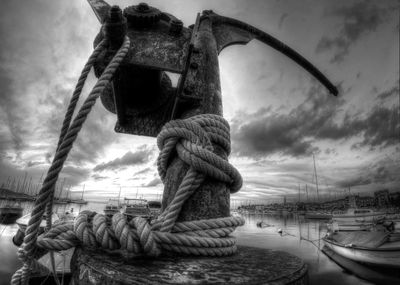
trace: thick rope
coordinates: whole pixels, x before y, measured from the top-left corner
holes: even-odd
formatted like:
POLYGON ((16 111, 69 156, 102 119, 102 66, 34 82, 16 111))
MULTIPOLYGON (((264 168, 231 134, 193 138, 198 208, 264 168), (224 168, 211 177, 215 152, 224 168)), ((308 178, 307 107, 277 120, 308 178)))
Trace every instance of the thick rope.
POLYGON ((80 214, 74 222, 68 222, 56 225, 48 232, 39 237, 37 243, 38 247, 50 250, 65 250, 80 245, 85 247, 96 248, 100 247, 104 249, 122 249, 128 252, 138 254, 144 254, 150 256, 157 256, 161 253, 160 249, 179 253, 208 256, 223 256, 232 254, 236 251, 235 238, 228 236, 234 231, 236 227, 244 224, 244 220, 240 217, 230 217, 206 220, 190 221, 175 224, 170 233, 159 231, 159 224, 150 225, 144 218, 137 217, 128 222, 125 216, 119 213, 113 216, 111 226, 107 223, 104 215, 86 211, 80 214), (108 233, 106 236, 102 232, 105 228, 108 233))
MULTIPOLYGON (((59 138, 56 151, 59 149, 70 126, 75 109, 81 93, 86 81, 88 75, 95 61, 100 53, 104 48, 106 44, 105 39, 98 44, 95 49, 89 58, 83 69, 79 78, 72 96, 69 103, 67 111, 64 118, 59 138)), ((53 187, 52 192, 53 194, 51 195, 47 204, 46 215, 46 227, 48 231, 51 226, 52 212, 54 195, 55 187, 53 187)))
MULTIPOLYGON (((54 187, 64 163, 82 126, 95 103, 97 99, 111 80, 113 75, 126 55, 129 49, 130 41, 128 37, 125 37, 124 42, 101 76, 83 104, 63 138, 61 143, 57 150, 54 158, 35 203, 25 234, 23 247, 24 254, 19 255, 24 264, 12 277, 12 284, 26 284, 32 268, 37 261, 31 258, 34 254, 35 250, 39 227, 47 204, 54 193, 54 187)), ((78 83, 77 88, 83 88, 78 83)), ((78 92, 74 92, 76 95, 78 92)))
POLYGON ((65 250, 79 245, 92 248, 101 248, 110 250, 121 249, 134 254, 142 254, 155 257, 166 251, 170 251, 183 254, 210 256, 224 256, 233 254, 236 250, 236 240, 230 236, 237 226, 244 225, 244 220, 239 217, 230 217, 195 221, 175 222, 182 206, 190 195, 200 186, 206 176, 210 176, 221 180, 227 183, 233 193, 240 188, 242 181, 238 172, 226 160, 230 150, 229 125, 222 117, 207 114, 197 116, 184 120, 172 121, 166 124, 158 137, 158 145, 161 151, 158 160, 158 167, 161 178, 165 179, 166 170, 174 152, 184 161, 188 163, 190 167, 171 203, 158 219, 150 225, 147 220, 137 216, 129 222, 121 213, 114 214, 110 226, 105 216, 94 212, 86 211, 81 212, 74 222, 64 223, 54 225, 51 230, 39 237, 36 244, 40 248, 48 250, 65 250), (213 144, 217 144, 225 151, 224 159, 213 153, 213 144))

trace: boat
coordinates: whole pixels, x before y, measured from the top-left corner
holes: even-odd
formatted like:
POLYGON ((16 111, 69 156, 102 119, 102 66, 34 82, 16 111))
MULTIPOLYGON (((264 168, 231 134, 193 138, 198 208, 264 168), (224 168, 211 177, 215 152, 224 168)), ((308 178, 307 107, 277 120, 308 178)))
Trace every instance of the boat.
POLYGON ((73 203, 80 205, 84 205, 88 204, 88 201, 84 200, 83 197, 84 199, 85 185, 83 185, 82 195, 80 199, 71 199, 70 202, 73 203))
POLYGON ((260 221, 256 223, 257 227, 262 228, 271 227, 274 225, 271 225, 263 221, 260 221))
POLYGON ((329 232, 323 239, 325 246, 337 254, 353 261, 380 267, 395 268, 400 268, 400 241, 391 242, 389 238, 391 233, 384 231, 355 231, 351 232, 335 232, 333 233, 329 232))
POLYGON ((384 219, 386 214, 384 213, 386 212, 375 211, 371 209, 363 208, 349 208, 346 212, 340 211, 334 211, 332 214, 332 220, 333 222, 337 222, 339 224, 353 224, 368 223, 372 223, 380 221, 384 219))
MULTIPOLYGON (((52 264, 52 259, 54 260, 54 264, 55 274, 59 280, 63 280, 68 284, 71 276, 70 265, 72 256, 74 252, 75 248, 71 248, 63 251, 56 251, 47 253, 37 260, 39 263, 51 271, 53 267, 52 264)), ((13 243, 18 247, 22 245, 25 236, 25 232, 28 223, 31 217, 31 214, 27 214, 16 221, 18 226, 18 230, 16 234, 12 239, 13 243)), ((55 284, 54 277, 49 277, 46 272, 36 272, 30 279, 29 284, 55 284)), ((46 224, 46 215, 43 215, 43 217, 39 227, 39 235, 45 232, 46 224)), ((60 218, 56 213, 52 213, 52 224, 62 221, 69 220, 65 217, 60 218)), ((67 211, 66 216, 70 215, 67 211)))
POLYGON ((88 204, 88 201, 82 199, 78 199, 76 200, 70 200, 70 202, 76 204, 80 205, 84 205, 88 204))
MULTIPOLYGON (((308 210, 307 210, 304 216, 305 216, 305 219, 315 219, 328 220, 332 218, 332 214, 324 211, 317 208, 318 209, 308 210)), ((319 204, 320 201, 319 196, 319 192, 318 179, 317 170, 315 162, 315 157, 313 153, 313 160, 314 172, 316 188, 317 200, 319 204)))
POLYGON ((384 268, 373 266, 369 266, 365 264, 359 263, 344 257, 338 254, 325 245, 321 251, 333 261, 348 272, 349 272, 360 278, 373 283, 374 284, 400 284, 400 275, 399 271, 395 268, 394 269, 388 268, 384 268))
POLYGON ((332 214, 327 213, 318 211, 307 211, 304 216, 305 216, 306 219, 317 219, 328 220, 332 218, 332 214))
POLYGON ((109 201, 106 205, 103 211, 104 211, 105 216, 110 217, 110 218, 115 214, 119 212, 120 212, 120 208, 119 201, 115 199, 109 199, 109 201))
POLYGON ((12 205, 9 201, 5 206, 0 207, 0 224, 11 224, 15 223, 17 219, 21 217, 23 213, 23 209, 21 206, 20 202, 15 201, 12 205))
POLYGON ((157 201, 148 201, 148 205, 151 215, 152 219, 154 219, 158 217, 161 212, 161 206, 162 206, 161 202, 157 201))
POLYGON ((375 227, 376 224, 374 223, 344 223, 332 222, 328 224, 328 228, 330 228, 334 231, 364 231, 368 230, 368 231, 375 227))
MULTIPOLYGON (((27 214, 17 220, 16 223, 18 226, 18 230, 15 236, 12 238, 14 245, 19 246, 22 244, 25 235, 25 231, 28 223, 31 217, 31 214, 27 214)), ((43 217, 39 227, 39 234, 43 233, 45 229, 46 225, 46 215, 43 215, 43 217)), ((52 223, 56 222, 59 220, 59 216, 53 212, 52 217, 52 223)))
POLYGON ((125 204, 124 215, 128 218, 133 218, 139 216, 145 218, 150 218, 151 214, 147 200, 143 199, 131 198, 124 198, 125 204))

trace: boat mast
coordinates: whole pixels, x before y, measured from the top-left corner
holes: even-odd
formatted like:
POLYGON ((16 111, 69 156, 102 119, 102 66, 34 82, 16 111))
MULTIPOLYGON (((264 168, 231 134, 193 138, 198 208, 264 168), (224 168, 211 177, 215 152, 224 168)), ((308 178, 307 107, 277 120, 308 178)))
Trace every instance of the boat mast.
POLYGON ((83 200, 85 188, 85 184, 84 183, 82 191, 81 200, 83 200))
MULTIPOLYGON (((85 188, 85 183, 83 186, 81 198, 81 202, 84 202, 83 201, 84 194, 85 188)), ((82 203, 81 203, 79 209, 79 214, 81 211, 82 203)))
POLYGON ((121 191, 122 187, 120 185, 120 188, 118 198, 118 208, 120 205, 120 199, 121 191))
POLYGON ((299 203, 301 199, 300 198, 300 182, 299 184, 298 187, 299 185, 298 190, 298 201, 299 203))
POLYGON ((26 184, 27 180, 26 182, 27 176, 27 172, 25 172, 24 177, 24 178, 21 188, 23 189, 21 189, 22 191, 20 192, 25 194, 26 188, 26 184))
POLYGON ((319 194, 318 183, 317 170, 316 172, 315 157, 313 153, 314 170, 316 182, 317 197, 318 203, 319 201, 319 194))
POLYGON ((305 187, 306 192, 307 202, 309 202, 308 189, 307 183, 306 185, 306 189, 305 187))

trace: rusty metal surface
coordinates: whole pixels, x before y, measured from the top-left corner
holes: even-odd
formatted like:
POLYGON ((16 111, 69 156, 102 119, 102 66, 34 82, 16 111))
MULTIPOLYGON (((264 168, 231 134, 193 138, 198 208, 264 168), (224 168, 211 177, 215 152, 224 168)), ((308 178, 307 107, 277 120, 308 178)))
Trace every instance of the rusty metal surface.
POLYGON ((127 57, 127 62, 131 64, 178 73, 183 73, 188 48, 191 35, 191 31, 186 28, 182 28, 182 33, 178 36, 169 33, 169 26, 162 22, 158 23, 158 29, 134 30, 128 30, 128 35, 131 39, 131 49, 127 57))
POLYGON ((238 248, 238 253, 228 257, 194 257, 171 255, 164 255, 155 260, 142 257, 125 258, 118 254, 109 254, 105 252, 78 249, 73 258, 72 266, 74 284, 112 284, 116 285, 127 284, 272 284, 299 284, 303 285, 308 284, 307 265, 299 258, 286 252, 242 246, 238 248))
POLYGON ((110 5, 104 1, 102 0, 87 0, 94 12, 100 23, 102 23, 106 20, 108 13, 109 8, 110 10, 110 5))

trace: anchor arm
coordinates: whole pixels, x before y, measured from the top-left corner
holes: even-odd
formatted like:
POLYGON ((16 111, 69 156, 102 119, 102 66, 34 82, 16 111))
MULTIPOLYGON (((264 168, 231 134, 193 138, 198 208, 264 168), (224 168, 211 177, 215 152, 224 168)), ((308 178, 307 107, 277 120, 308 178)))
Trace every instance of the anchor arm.
POLYGON ((327 77, 305 58, 287 45, 263 31, 253 26, 235 19, 221 16, 211 11, 203 11, 203 18, 207 17, 211 19, 213 32, 217 42, 218 52, 228 46, 236 44, 246 44, 253 39, 256 39, 272 47, 290 58, 311 74, 317 79, 336 97, 338 93, 338 89, 331 83, 327 77))
POLYGON ((108 12, 111 7, 109 4, 102 0, 87 0, 89 4, 93 10, 100 23, 103 24, 107 18, 108 12))

